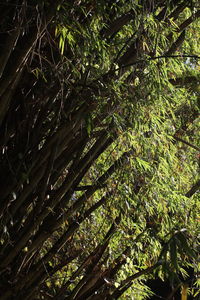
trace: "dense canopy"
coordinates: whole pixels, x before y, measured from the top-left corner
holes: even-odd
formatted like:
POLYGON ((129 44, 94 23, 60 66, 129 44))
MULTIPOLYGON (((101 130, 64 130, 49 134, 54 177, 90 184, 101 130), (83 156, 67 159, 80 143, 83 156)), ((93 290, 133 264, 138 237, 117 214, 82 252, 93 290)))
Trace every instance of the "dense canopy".
POLYGON ((200 180, 199 175, 200 161, 199 118, 200 96, 200 8, 198 0, 113 0, 109 1, 79 0, 7 0, 0 2, 1 23, 0 28, 0 156, 0 300, 53 299, 83 300, 146 299, 154 294, 153 299, 172 299, 178 297, 195 299, 199 298, 200 240, 200 180), (161 290, 155 291, 152 284, 155 280, 169 286, 163 295, 161 290))

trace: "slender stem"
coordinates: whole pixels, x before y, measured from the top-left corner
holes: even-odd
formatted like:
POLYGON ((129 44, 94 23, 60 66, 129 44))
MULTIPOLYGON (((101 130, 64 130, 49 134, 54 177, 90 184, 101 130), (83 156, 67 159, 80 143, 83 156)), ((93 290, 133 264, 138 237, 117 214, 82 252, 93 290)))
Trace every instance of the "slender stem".
POLYGON ((174 140, 175 138, 176 140, 181 142, 189 146, 198 151, 200 151, 200 148, 195 145, 194 145, 189 142, 188 142, 177 136, 173 136, 174 140))

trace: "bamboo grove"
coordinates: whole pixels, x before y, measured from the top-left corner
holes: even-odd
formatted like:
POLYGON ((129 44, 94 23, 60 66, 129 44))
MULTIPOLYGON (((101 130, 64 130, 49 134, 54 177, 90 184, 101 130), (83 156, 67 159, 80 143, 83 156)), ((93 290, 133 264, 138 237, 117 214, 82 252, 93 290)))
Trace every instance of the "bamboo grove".
POLYGON ((170 281, 171 291, 163 299, 171 299, 178 294, 189 293, 196 300, 199 292, 199 224, 200 211, 199 190, 200 186, 199 173, 200 146, 198 141, 200 90, 200 48, 200 7, 198 1, 178 0, 117 1, 53 0, 9 0, 0 2, 1 27, 0 32, 0 147, 0 231, 0 299, 57 299, 81 300, 144 299, 153 294, 147 281, 159 278, 170 281))

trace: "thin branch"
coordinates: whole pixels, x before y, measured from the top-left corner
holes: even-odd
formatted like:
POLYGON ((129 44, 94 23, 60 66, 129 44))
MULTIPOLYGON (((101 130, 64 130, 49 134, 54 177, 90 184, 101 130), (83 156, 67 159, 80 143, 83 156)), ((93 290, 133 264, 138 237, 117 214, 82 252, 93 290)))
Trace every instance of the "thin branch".
POLYGON ((185 195, 185 196, 189 198, 193 196, 200 188, 200 178, 191 188, 185 195))
POLYGON ((179 32, 182 31, 187 27, 196 19, 200 17, 200 10, 199 10, 194 14, 192 15, 187 19, 179 26, 179 30, 178 30, 179 32))
MULTIPOLYGON (((81 191, 86 190, 90 188, 94 187, 94 185, 84 185, 86 186, 81 186, 75 187, 75 189, 73 190, 77 191, 81 191)), ((106 184, 101 184, 103 185, 96 185, 95 188, 101 189, 107 186, 106 184)))
POLYGON ((200 148, 195 145, 194 145, 190 143, 175 135, 173 137, 174 139, 183 143, 189 146, 198 151, 200 151, 200 148))
POLYGON ((160 59, 165 58, 189 58, 200 59, 200 56, 196 55, 184 54, 180 54, 176 55, 162 55, 154 57, 152 57, 148 59, 140 59, 132 63, 120 66, 119 68, 115 69, 115 71, 119 71, 120 70, 123 68, 124 68, 135 65, 141 63, 148 62, 148 61, 160 59))
POLYGON ((108 298, 109 300, 114 299, 112 300, 117 299, 133 284, 133 280, 137 279, 138 278, 143 275, 145 275, 151 272, 156 268, 162 264, 162 261, 158 261, 157 263, 150 267, 136 273, 135 274, 128 277, 124 280, 119 288, 115 290, 115 292, 108 298))
POLYGON ((172 85, 176 86, 189 85, 194 84, 198 84, 199 80, 197 76, 191 75, 192 76, 188 76, 178 77, 174 79, 170 78, 172 79, 169 79, 169 81, 172 85))

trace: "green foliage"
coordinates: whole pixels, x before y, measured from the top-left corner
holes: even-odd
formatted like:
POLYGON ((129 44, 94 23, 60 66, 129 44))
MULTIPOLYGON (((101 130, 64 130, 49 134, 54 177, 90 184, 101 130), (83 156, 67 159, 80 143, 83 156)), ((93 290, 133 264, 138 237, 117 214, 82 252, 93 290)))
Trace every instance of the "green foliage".
POLYGON ((174 1, 86 1, 55 1, 54 6, 45 1, 41 6, 16 5, 16 12, 7 4, 0 4, 4 10, 9 12, 0 30, 1 41, 0 64, 2 70, 0 122, 1 126, 0 142, 2 149, 0 157, 1 196, 2 204, 0 208, 1 230, 0 266, 2 299, 12 299, 15 292, 17 299, 58 299, 65 298, 70 300, 93 299, 109 300, 114 299, 145 299, 154 294, 148 286, 148 279, 169 280, 172 286, 179 287, 188 280, 187 271, 190 267, 194 273, 190 290, 194 297, 198 297, 199 247, 199 218, 200 214, 199 187, 199 93, 200 26, 198 8, 193 1, 184 2, 174 1))

